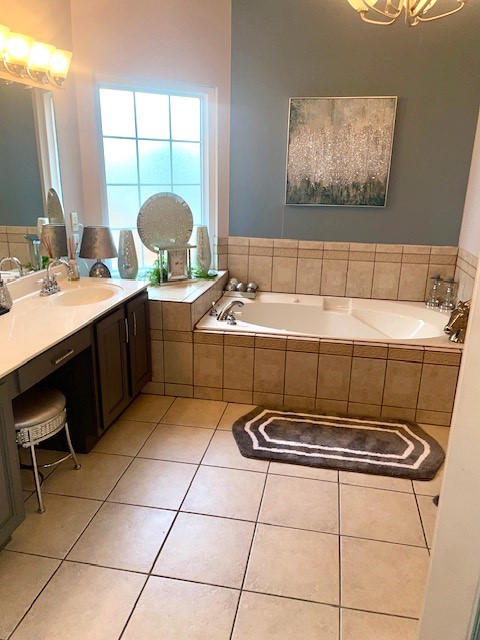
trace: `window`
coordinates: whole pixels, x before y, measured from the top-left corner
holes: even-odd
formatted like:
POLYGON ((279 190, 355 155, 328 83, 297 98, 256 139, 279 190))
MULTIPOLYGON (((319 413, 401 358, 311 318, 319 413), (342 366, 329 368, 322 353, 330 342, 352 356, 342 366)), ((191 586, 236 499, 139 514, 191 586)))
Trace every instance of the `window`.
POLYGON ((141 205, 152 195, 159 192, 173 192, 183 198, 191 208, 195 224, 207 223, 204 212, 208 210, 208 196, 205 175, 207 169, 205 132, 206 93, 161 91, 128 89, 101 85, 99 89, 101 132, 103 147, 106 203, 108 214, 108 223, 118 244, 119 229, 133 229, 136 240, 140 266, 151 265, 155 257, 140 241, 136 229, 136 219, 141 205))

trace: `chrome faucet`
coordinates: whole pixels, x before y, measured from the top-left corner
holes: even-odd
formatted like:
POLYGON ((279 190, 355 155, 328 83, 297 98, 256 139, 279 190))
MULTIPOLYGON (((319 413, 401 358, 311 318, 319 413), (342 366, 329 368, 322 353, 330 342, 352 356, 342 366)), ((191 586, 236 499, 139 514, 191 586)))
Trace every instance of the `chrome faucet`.
POLYGON ((227 321, 232 324, 235 324, 235 317, 233 311, 232 311, 236 305, 240 308, 244 306, 243 302, 239 300, 233 300, 225 305, 222 310, 218 313, 217 320, 220 321, 227 321))
POLYGON ((470 308, 471 301, 459 302, 456 308, 452 312, 449 320, 443 331, 449 336, 449 340, 456 343, 464 343, 470 308))
POLYGON ((40 292, 40 296, 48 296, 60 292, 61 289, 56 280, 55 274, 51 275, 51 268, 57 266, 63 265, 67 270, 68 275, 71 276, 73 273, 71 268, 69 264, 64 260, 60 258, 51 258, 47 266, 46 273, 46 278, 44 278, 42 282, 43 286, 40 292))
POLYGON ((9 261, 13 263, 14 263, 17 268, 19 273, 19 277, 22 277, 24 274, 23 266, 18 258, 12 256, 8 256, 3 258, 0 260, 0 272, 3 268, 4 261, 5 262, 9 261))

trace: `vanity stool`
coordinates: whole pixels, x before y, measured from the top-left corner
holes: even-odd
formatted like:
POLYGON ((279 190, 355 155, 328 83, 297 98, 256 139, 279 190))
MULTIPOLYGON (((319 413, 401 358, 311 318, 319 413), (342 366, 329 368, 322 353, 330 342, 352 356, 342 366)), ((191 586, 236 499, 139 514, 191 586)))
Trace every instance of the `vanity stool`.
POLYGON ((33 472, 38 502, 38 513, 44 513, 45 509, 43 503, 41 492, 41 483, 39 469, 57 465, 70 457, 74 460, 75 469, 81 468, 72 445, 67 420, 65 396, 57 389, 41 387, 30 389, 13 400, 13 408, 17 445, 30 450, 32 464, 31 468, 33 472), (51 464, 37 465, 35 446, 57 433, 64 428, 69 450, 69 454, 51 464))

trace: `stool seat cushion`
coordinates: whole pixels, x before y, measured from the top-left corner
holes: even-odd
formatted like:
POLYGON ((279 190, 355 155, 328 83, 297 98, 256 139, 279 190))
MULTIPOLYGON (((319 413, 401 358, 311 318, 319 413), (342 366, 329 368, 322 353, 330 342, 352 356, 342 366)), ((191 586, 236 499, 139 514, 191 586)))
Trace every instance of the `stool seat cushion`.
POLYGON ((65 396, 58 389, 41 387, 39 388, 33 388, 25 392, 13 400, 13 409, 15 426, 16 430, 33 427, 48 421, 52 419, 65 409, 66 401, 65 396))

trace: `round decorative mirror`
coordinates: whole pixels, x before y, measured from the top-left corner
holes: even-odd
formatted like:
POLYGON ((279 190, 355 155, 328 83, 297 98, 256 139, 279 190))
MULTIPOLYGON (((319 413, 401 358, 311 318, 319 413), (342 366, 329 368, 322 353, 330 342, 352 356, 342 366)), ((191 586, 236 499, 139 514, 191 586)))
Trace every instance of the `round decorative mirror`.
POLYGON ((190 207, 182 198, 174 194, 165 192, 156 194, 147 199, 141 208, 137 218, 137 226, 140 238, 144 245, 152 251, 156 251, 158 247, 168 247, 174 245, 186 245, 189 241, 193 228, 193 217, 190 207))

